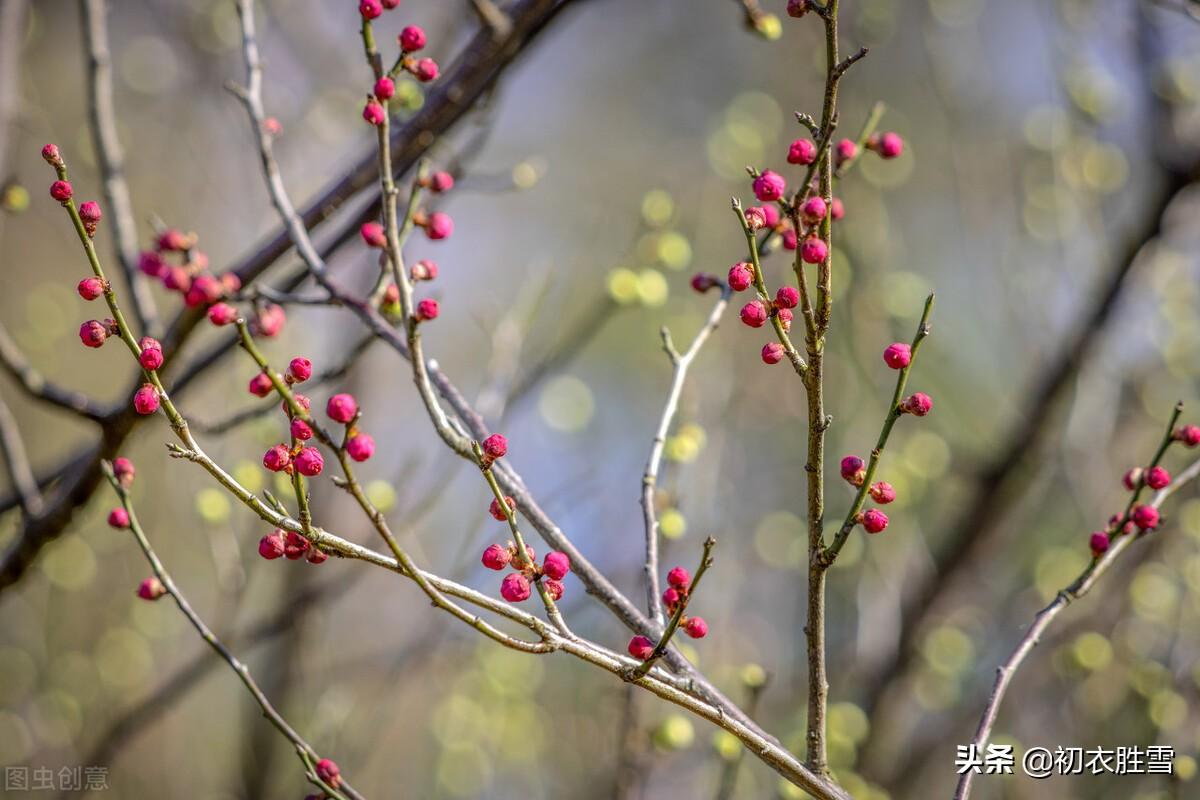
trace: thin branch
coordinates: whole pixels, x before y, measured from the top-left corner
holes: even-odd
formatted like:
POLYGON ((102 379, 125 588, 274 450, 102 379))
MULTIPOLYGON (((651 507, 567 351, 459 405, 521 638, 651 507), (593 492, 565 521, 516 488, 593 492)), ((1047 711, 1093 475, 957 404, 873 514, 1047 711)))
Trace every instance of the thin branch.
POLYGON ((911 344, 909 364, 899 370, 891 403, 886 414, 878 440, 870 455, 863 480, 841 526, 832 543, 821 555, 821 563, 826 569, 833 564, 857 522, 857 517, 864 504, 892 429, 902 414, 900 407, 909 374, 915 361, 922 342, 930 333, 930 318, 935 298, 935 294, 929 294, 916 333, 911 344))
MULTIPOLYGON (((982 750, 990 736, 1006 692, 1015 675, 1046 629, 1069 604, 1085 595, 1127 547, 1147 533, 1121 533, 1143 488, 1143 483, 1132 493, 1125 513, 1113 526, 1115 541, 1102 556, 1095 558, 1089 565, 1070 585, 1059 591, 1054 600, 1036 615, 1033 622, 1008 658, 998 667, 995 682, 974 736, 973 745, 982 750)), ((1156 509, 1181 487, 1200 475, 1200 459, 1192 463, 1166 487, 1157 492, 1149 504, 1156 509)), ((1148 466, 1157 466, 1170 443, 1181 408, 1177 406, 1163 439, 1154 458, 1148 466)), ((960 775, 953 800, 968 800, 974 776, 973 770, 968 769, 960 775)))
POLYGON ((124 176, 124 156, 117 128, 113 91, 111 57, 107 21, 107 0, 79 0, 88 53, 88 102, 89 124, 103 182, 106 215, 110 218, 115 250, 131 295, 133 310, 140 329, 153 336, 157 331, 158 323, 157 312, 150 286, 137 268, 138 252, 138 237, 129 189, 124 176))
POLYGON ((343 779, 337 789, 318 777, 308 760, 319 760, 320 756, 279 713, 264 694, 247 667, 223 644, 197 614, 179 589, 151 546, 140 524, 126 488, 113 475, 111 465, 106 463, 104 469, 110 484, 128 514, 129 528, 159 581, 200 636, 232 669, 262 710, 263 714, 274 727, 297 748, 310 768, 307 772, 310 781, 334 798, 350 797, 362 800, 362 796, 343 779))
POLYGON ((32 472, 19 427, 8 405, 0 398, 0 446, 9 474, 18 493, 22 510, 28 515, 36 515, 42 512, 44 502, 36 481, 32 472))
POLYGON ((700 563, 687 587, 687 592, 682 594, 668 623, 649 657, 630 671, 627 680, 635 681, 646 675, 656 662, 666 654, 672 638, 677 630, 703 576, 713 564, 712 553, 716 543, 715 539, 710 536, 704 541, 702 555, 700 563))
POLYGON ((729 303, 730 290, 724 285, 719 299, 684 354, 679 354, 671 344, 669 330, 662 328, 664 347, 673 365, 672 383, 652 443, 642 481, 641 501, 645 528, 645 557, 644 572, 646 584, 648 613, 658 625, 664 623, 658 575, 658 524, 655 506, 655 490, 667 435, 675 415, 689 368, 705 342, 718 325, 729 303))

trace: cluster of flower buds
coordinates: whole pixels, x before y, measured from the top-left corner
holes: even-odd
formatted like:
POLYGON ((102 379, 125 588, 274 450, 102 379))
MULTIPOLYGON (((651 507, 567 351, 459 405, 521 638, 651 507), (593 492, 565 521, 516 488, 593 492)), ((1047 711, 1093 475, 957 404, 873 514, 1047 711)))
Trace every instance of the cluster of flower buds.
MULTIPOLYGON (((401 53, 396 65, 389 73, 378 78, 367 100, 362 113, 364 120, 376 127, 383 125, 387 119, 387 104, 396 94, 395 78, 401 71, 408 72, 420 82, 426 83, 438 78, 440 66, 431 58, 418 58, 413 54, 423 49, 427 41, 426 34, 420 26, 406 26, 398 36, 397 40, 401 53)), ((363 0, 359 7, 363 18, 369 21, 379 17, 385 8, 390 8, 396 5, 376 0, 363 0)))
POLYGON ((276 528, 273 532, 264 536, 260 539, 258 550, 261 557, 267 560, 274 560, 284 556, 290 560, 298 560, 303 558, 312 564, 320 564, 327 560, 328 554, 316 547, 312 546, 311 542, 299 533, 276 528))
MULTIPOLYGON (((232 324, 240 318, 237 308, 229 302, 241 288, 241 279, 232 271, 216 275, 209 270, 209 257, 198 249, 198 236, 194 233, 184 233, 176 229, 168 229, 157 235, 154 248, 141 252, 138 265, 143 274, 160 280, 166 289, 181 294, 186 305, 191 308, 204 308, 211 323, 218 327, 232 324)), ((278 335, 286 319, 283 308, 272 304, 265 304, 257 308, 251 327, 258 336, 271 337, 278 335)))
MULTIPOLYGON (((676 566, 667 573, 668 588, 662 593, 662 602, 669 615, 677 613, 681 605, 686 606, 691 585, 691 577, 689 572, 681 566, 676 566)), ((652 640, 643 635, 635 635, 628 643, 627 651, 633 657, 641 661, 646 661, 653 657, 656 645, 652 640)), ((693 639, 704 638, 708 632, 708 625, 702 617, 685 615, 680 617, 680 625, 686 634, 693 639)))
POLYGON ((533 583, 540 579, 548 595, 556 601, 562 598, 565 588, 562 581, 570 570, 570 559, 565 553, 551 552, 546 555, 541 566, 536 563, 534 549, 527 544, 525 558, 518 558, 517 546, 511 541, 505 545, 491 544, 484 550, 481 561, 484 566, 492 570, 501 571, 510 566, 515 570, 504 577, 499 591, 504 599, 513 603, 522 602, 530 597, 533 583))

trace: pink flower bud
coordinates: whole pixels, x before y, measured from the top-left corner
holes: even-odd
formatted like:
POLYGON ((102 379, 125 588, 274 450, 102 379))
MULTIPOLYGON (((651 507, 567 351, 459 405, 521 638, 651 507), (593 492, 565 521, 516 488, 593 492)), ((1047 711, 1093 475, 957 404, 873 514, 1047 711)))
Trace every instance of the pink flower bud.
POLYGON ((415 52, 424 48, 427 40, 425 31, 419 26, 412 25, 404 28, 398 36, 398 44, 404 52, 415 52))
POLYGON ((362 113, 363 119, 372 125, 378 127, 383 125, 386 120, 386 112, 382 105, 374 99, 369 99, 365 104, 362 113))
MULTIPOLYGON (((489 506, 489 512, 492 517, 499 521, 507 521, 508 517, 506 513, 501 507, 498 501, 494 497, 489 506)), ((505 503, 509 509, 515 510, 516 507, 514 499, 510 496, 504 496, 505 503)))
POLYGON ((326 408, 326 414, 334 421, 340 423, 349 423, 358 412, 357 402, 353 395, 346 393, 338 393, 329 398, 326 408))
POLYGON ((417 320, 422 322, 436 319, 440 312, 440 307, 437 301, 431 298, 426 298, 418 302, 416 307, 415 316, 417 320))
POLYGON ((1132 512, 1131 519, 1136 526, 1143 531, 1155 529, 1159 524, 1160 518, 1158 510, 1154 506, 1148 505, 1138 505, 1132 512))
POLYGON ((370 435, 363 433, 358 433, 349 439, 346 446, 346 452, 354 461, 359 462, 365 461, 371 457, 375 450, 375 444, 373 439, 370 435))
POLYGON ((813 196, 804 202, 801 208, 802 215, 806 222, 813 224, 817 223, 824 219, 827 213, 827 207, 824 199, 819 196, 813 196))
POLYGON ((791 325, 793 318, 793 312, 789 309, 778 309, 777 316, 785 333, 791 330, 791 325))
POLYGON ((871 497, 875 502, 881 505, 891 504, 896 498, 896 492, 893 486, 889 483, 883 481, 879 481, 871 485, 868 490, 871 497))
MULTIPOLYGON (((305 537, 298 533, 293 531, 287 531, 285 538, 285 545, 284 554, 287 559, 292 560, 297 560, 304 556, 306 552, 310 549, 311 544, 305 537)), ((284 532, 280 529, 276 529, 275 533, 279 534, 284 532)))
POLYGON ((689 588, 691 581, 690 572, 681 566, 677 566, 668 571, 667 578, 668 585, 682 592, 689 588))
POLYGON ((303 357, 296 357, 291 360, 285 376, 288 382, 293 384, 305 382, 311 378, 312 374, 312 361, 303 357))
POLYGON ((918 392, 902 401, 900 408, 901 412, 910 414, 920 417, 926 416, 932 409, 932 399, 926 394, 918 392))
POLYGON ((424 58, 417 61, 412 71, 415 77, 421 82, 429 82, 437 78, 439 73, 439 68, 437 63, 431 58, 424 58))
POLYGON ((493 460, 506 456, 508 444, 506 438, 502 435, 497 433, 491 435, 484 440, 481 445, 484 455, 488 458, 493 460))
POLYGON ((773 204, 767 204, 760 207, 752 207, 746 210, 747 215, 754 213, 762 216, 762 224, 757 227, 774 228, 780 223, 780 213, 777 206, 773 204))
POLYGON ((841 220, 845 215, 844 204, 840 198, 834 197, 831 201, 830 215, 832 220, 841 220))
POLYGON ((166 589, 157 577, 151 577, 143 580, 140 584, 137 591, 138 597, 144 600, 153 601, 158 599, 166 594, 166 589))
POLYGON ((435 212, 430 214, 424 227, 426 232, 427 237, 431 240, 441 240, 449 238, 452 234, 454 229, 453 219, 447 214, 442 212, 435 212))
POLYGON ((761 353, 761 358, 763 362, 769 365, 773 365, 778 363, 785 357, 785 350, 782 344, 778 342, 769 342, 763 346, 761 353))
POLYGON ((89 277, 80 281, 77 286, 77 291, 80 296, 87 301, 91 301, 96 299, 104 293, 106 284, 103 280, 97 277, 89 277))
POLYGON ((309 424, 300 418, 293 418, 290 424, 290 434, 292 438, 301 441, 307 441, 312 438, 314 432, 309 424))
POLYGON ((156 245, 159 251, 178 252, 182 252, 190 249, 193 244, 191 238, 176 229, 171 228, 162 232, 158 237, 156 241, 156 245))
POLYGON ((41 151, 41 155, 48 164, 57 168, 63 167, 64 165, 59 149, 56 144, 45 144, 41 151))
POLYGON ((828 255, 828 246, 823 240, 814 234, 810 234, 804 238, 801 248, 801 257, 804 262, 812 264, 824 263, 828 255))
POLYGON ((109 514, 107 520, 108 525, 117 529, 123 529, 130 527, 130 518, 128 512, 123 508, 114 508, 109 514))
POLYGON ((855 158, 858 152, 858 145, 852 140, 844 138, 837 142, 835 152, 835 165, 840 166, 846 162, 855 158))
POLYGON ((788 0, 786 8, 789 16, 795 18, 801 18, 809 11, 811 5, 810 0, 788 0))
POLYGON ((841 460, 840 467, 840 472, 843 479, 855 486, 861 486, 865 479, 865 463, 862 458, 854 455, 847 455, 841 460))
POLYGON ((795 230, 791 228, 789 228, 781 233, 781 237, 782 245, 786 250, 793 251, 797 249, 799 243, 797 234, 795 230))
POLYGON ((272 447, 264 454, 263 461, 264 467, 270 471, 275 472, 279 472, 285 470, 291 463, 291 455, 287 446, 283 444, 279 444, 272 447))
POLYGON ((881 532, 886 528, 889 522, 888 517, 881 511, 877 509, 870 509, 859 514, 860 521, 867 533, 874 534, 881 532))
POLYGON ((129 488, 133 483, 136 471, 134 466, 130 459, 123 457, 118 457, 112 460, 112 469, 115 477, 120 485, 125 488, 129 488))
POLYGON ((720 280, 715 276, 708 273, 698 272, 691 279, 690 284, 694 291, 702 294, 713 288, 720 286, 720 280))
POLYGON ((1089 547, 1094 557, 1098 558, 1104 554, 1108 549, 1110 545, 1110 541, 1106 532, 1102 531, 1096 531, 1091 534, 1089 540, 1089 547))
POLYGON ((1167 469, 1160 466, 1150 467, 1146 472, 1144 478, 1146 486, 1156 491, 1164 488, 1171 483, 1171 476, 1167 469))
POLYGON ((437 193, 443 193, 448 191, 453 188, 455 182, 453 177, 449 172, 443 171, 437 171, 429 178, 429 187, 432 192, 437 193))
POLYGON ((1200 426, 1192 425, 1184 425, 1175 431, 1174 438, 1180 441, 1188 448, 1193 448, 1200 444, 1200 426))
POLYGON ((1122 477, 1122 484, 1128 490, 1132 491, 1138 488, 1141 482, 1143 474, 1143 470, 1139 466, 1128 470, 1122 477))
MULTIPOLYGON (((416 262, 411 269, 411 276, 413 281, 431 281, 437 278, 438 274, 438 265, 432 261, 427 259, 423 259, 416 262)), ((397 301, 399 299, 397 294, 397 301)))
POLYGON ((382 101, 388 100, 394 96, 395 92, 395 86, 393 81, 389 78, 385 76, 380 78, 374 85, 374 93, 375 97, 382 101))
POLYGON ((758 300, 754 300, 744 305, 740 312, 740 317, 743 323, 748 326, 754 328, 762 327, 766 322, 768 318, 768 313, 766 308, 762 302, 758 300))
POLYGON ((753 206, 745 209, 744 214, 748 227, 752 230, 758 230, 767 226, 767 217, 763 207, 753 206))
POLYGON ((305 558, 310 564, 317 565, 325 562, 329 558, 328 554, 315 547, 311 547, 305 554, 305 558))
POLYGON ((258 311, 251 324, 252 331, 257 335, 266 338, 273 338, 280 333, 286 321, 286 313, 281 306, 274 304, 269 304, 258 311))
POLYGON ((777 292, 775 300, 775 305, 779 308, 784 308, 789 309, 794 308, 798 305, 800 297, 797 288, 790 286, 783 286, 777 292))
POLYGON ((161 278, 167 267, 158 253, 151 251, 144 251, 139 254, 138 267, 141 273, 151 277, 161 278))
POLYGON ((556 602, 561 599, 565 591, 564 585, 558 580, 548 578, 543 581, 543 585, 551 599, 556 602))
MULTIPOLYGON (((317 761, 316 772, 319 779, 334 789, 338 788, 341 784, 340 770, 337 764, 333 760, 326 758, 317 761)), ((363 0, 363 4, 372 3, 378 4, 378 0, 363 0)))
POLYGON ((73 192, 71 184, 66 181, 59 180, 52 183, 50 190, 51 197, 57 201, 64 203, 71 199, 73 192))
POLYGON ((381 0, 383 8, 387 10, 391 10, 397 8, 400 4, 400 0, 381 0))
POLYGON ((161 347, 154 342, 155 346, 149 347, 143 345, 139 358, 139 362, 144 369, 151 371, 157 370, 162 366, 164 359, 161 347))
POLYGON ((673 612, 675 606, 679 603, 681 596, 677 589, 669 586, 662 594, 662 601, 664 605, 668 610, 673 612))
POLYGON ((360 235, 364 242, 369 246, 375 248, 384 248, 387 243, 386 235, 383 227, 380 223, 371 221, 363 224, 360 229, 360 235))
POLYGON ((628 645, 628 651, 631 656, 641 661, 647 661, 652 657, 655 647, 654 643, 648 638, 641 635, 637 635, 632 638, 628 645))
POLYGON ((210 275, 199 275, 194 278, 185 296, 185 302, 188 307, 194 308, 208 305, 216 302, 224 296, 224 289, 219 280, 210 275))
POLYGON ((303 475, 309 477, 314 477, 319 475, 323 469, 323 457, 318 449, 310 446, 305 446, 297 455, 295 459, 295 465, 297 470, 303 475))
POLYGON ((141 415, 149 415, 154 413, 158 409, 160 402, 158 391, 152 384, 147 383, 138 389, 134 396, 134 407, 136 412, 141 415))
POLYGON ((372 20, 378 18, 383 12, 383 7, 380 0, 361 0, 359 4, 359 11, 363 18, 367 20, 372 20))
POLYGON ((570 570, 570 562, 569 558, 565 553, 559 552, 551 552, 544 557, 543 566, 543 571, 545 575, 554 580, 562 580, 570 570))
POLYGON ((897 342, 888 346, 883 353, 883 360, 891 369, 898 370, 905 368, 911 363, 912 353, 910 345, 897 342))
POLYGON ((509 573, 503 580, 501 586, 501 594, 504 599, 512 603, 521 602, 529 598, 531 593, 529 581, 523 574, 517 573, 509 573))
POLYGON ((178 266, 166 267, 162 274, 161 279, 165 288, 182 293, 187 293, 191 286, 192 278, 185 267, 178 266))
POLYGON ((890 159, 898 157, 903 151, 904 143, 902 137, 893 132, 886 132, 875 141, 873 149, 884 159, 890 159))
POLYGON ((492 544, 485 549, 482 556, 482 564, 489 569, 499 571, 507 567, 512 558, 512 553, 506 548, 498 544, 492 544))
POLYGON ((285 552, 285 541, 278 528, 270 534, 264 535, 260 540, 258 547, 258 551, 261 557, 267 560, 274 560, 283 556, 285 552))
POLYGON ((728 282, 731 289, 739 292, 748 288, 752 285, 754 276, 752 266, 746 262, 739 262, 731 267, 728 274, 728 282))
POLYGON ((816 159, 817 153, 817 149, 814 143, 807 139, 797 139, 790 144, 787 157, 787 162, 791 164, 804 165, 811 165, 816 159))
POLYGON ((765 203, 780 200, 786 188, 786 182, 782 176, 771 170, 764 170, 759 176, 754 179, 752 186, 753 192, 758 200, 765 203))
POLYGON ((700 617, 690 617, 685 626, 685 631, 688 636, 694 639, 700 639, 705 637, 708 632, 708 626, 704 619, 700 617))
POLYGON ((107 327, 97 320, 89 320, 81 325, 79 332, 80 339, 84 345, 90 348, 98 348, 102 346, 106 340, 108 335, 107 327))
POLYGON ((208 308, 207 315, 210 322, 217 327, 229 325, 235 323, 240 316, 237 308, 227 303, 219 302, 212 305, 208 308))
POLYGON ((101 209, 97 202, 93 201, 88 201, 81 204, 78 209, 81 220, 87 225, 94 226, 98 224, 102 217, 101 209))
POLYGON ((250 381, 248 387, 248 391, 257 397, 264 398, 271 394, 274 390, 274 386, 269 376, 264 373, 258 373, 250 381))

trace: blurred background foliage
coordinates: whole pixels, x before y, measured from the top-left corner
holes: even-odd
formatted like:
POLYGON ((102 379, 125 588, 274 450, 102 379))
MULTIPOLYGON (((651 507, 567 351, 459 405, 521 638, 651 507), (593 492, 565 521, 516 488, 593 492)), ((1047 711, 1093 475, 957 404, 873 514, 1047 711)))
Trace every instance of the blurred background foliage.
MULTIPOLYGON (((934 414, 899 426, 881 469, 900 495, 885 535, 851 538, 830 580, 831 758, 846 789, 864 800, 949 796, 956 745, 968 741, 997 665, 1036 610, 1087 565, 1087 534, 1122 503, 1121 472, 1147 459, 1176 398, 1199 410, 1197 199, 1184 190, 1159 221, 1172 174, 1195 166, 1200 88, 1200 25, 1175 4, 1108 0, 845 0, 842 45, 872 49, 843 83, 842 124, 850 132, 879 98, 908 146, 896 162, 867 158, 839 190, 848 214, 835 232, 835 319, 828 350, 829 455, 866 454, 875 439, 892 379, 878 357, 886 343, 910 336, 926 292, 939 292, 934 326, 910 385, 935 397, 934 414), (1033 395, 1131 252, 1138 256, 1114 306, 1053 402, 1039 407, 1033 395), (951 536, 980 537, 929 601, 911 589, 929 583, 951 536), (1036 412, 1046 421, 1001 481, 987 469, 1036 412), (983 519, 959 519, 979 496, 996 496, 983 519)), ((563 14, 483 108, 438 147, 443 159, 465 158, 467 174, 444 202, 457 227, 446 244, 413 239, 410 255, 437 259, 443 316, 426 332, 427 349, 510 438, 512 460, 549 513, 631 597, 640 597, 640 476, 670 376, 658 327, 686 342, 712 303, 687 288, 694 270, 722 273, 744 254, 728 197, 749 197, 745 165, 781 169, 797 111, 819 112, 823 58, 819 24, 786 18, 782 0, 764 0, 763 36, 744 29, 736 2, 589 0, 563 14)), ((372 797, 709 797, 740 750, 729 736, 569 659, 508 653, 432 612, 409 583, 354 563, 266 563, 255 554, 262 524, 162 448, 169 434, 159 420, 142 427, 126 451, 140 469, 133 495, 151 539, 201 614, 247 659, 285 715, 372 797)), ((147 568, 132 542, 103 525, 113 498, 102 490, 0 604, 0 765, 108 764, 114 797, 301 797, 305 789, 293 757, 173 608, 133 596, 147 568)), ((800 751, 804 733, 804 396, 792 372, 760 363, 762 338, 729 315, 694 367, 669 444, 660 497, 665 566, 694 563, 705 535, 718 538, 717 564, 696 604, 712 631, 686 652, 739 701, 759 694, 758 719, 800 751)), ((978 798, 1159 798, 1196 796, 1200 718, 1200 500, 1190 488, 1168 507, 1167 523, 1064 617, 1016 680, 996 733, 1019 746, 1173 745, 1177 776, 981 780, 978 798)), ((218 269, 275 226, 239 106, 222 87, 243 71, 233 3, 128 0, 111 13, 119 126, 143 242, 154 218, 194 232, 218 269)), ((33 3, 20 54, 20 105, 0 201, 0 317, 33 363, 58 382, 119 403, 118 353, 83 351, 74 338, 85 311, 72 289, 87 267, 46 190, 40 144, 60 143, 82 200, 100 194, 85 112, 84 55, 74 3, 33 3)), ((420 562, 490 593, 499 589, 477 554, 505 532, 486 514, 487 488, 435 439, 401 362, 372 347, 337 388, 356 392, 380 449, 361 474, 420 562)), ((284 126, 276 147, 293 197, 310 198, 371 144, 357 113, 369 80, 356 43, 354 3, 261 2, 267 108, 284 126)), ((339 310, 291 308, 284 336, 266 345, 273 362, 302 354, 331 367, 362 333, 339 310)), ((38 470, 57 463, 94 432, 85 422, 26 401, 5 377, 0 390, 18 418, 38 470)), ((275 414, 202 442, 250 488, 272 487, 257 459, 283 432, 275 414)), ((232 357, 182 407, 189 419, 210 424, 251 406, 248 359, 232 357)), ((383 23, 426 25, 435 57, 447 60, 474 25, 466 3, 407 3, 383 23)), ((564 608, 577 631, 618 648, 627 636, 569 577, 564 608)), ((365 544, 373 536, 345 496, 324 481, 313 490, 317 522, 365 544)), ((800 797, 754 759, 744 760, 734 797, 800 797)), ((332 263, 349 280, 365 281, 373 266, 361 248, 349 246, 332 263)), ((834 481, 827 505, 838 520, 851 492, 834 481)), ((0 517, 0 545, 16 535, 18 514, 0 517)), ((790 271, 780 254, 766 262, 774 283, 790 271)), ((422 89, 410 83, 400 93, 416 109, 422 89)))

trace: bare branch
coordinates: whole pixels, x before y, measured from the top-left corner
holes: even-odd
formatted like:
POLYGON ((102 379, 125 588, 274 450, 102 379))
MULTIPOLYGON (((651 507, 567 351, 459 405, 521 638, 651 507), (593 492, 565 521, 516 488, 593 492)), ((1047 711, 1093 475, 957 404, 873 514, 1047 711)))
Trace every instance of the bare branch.
POLYGON ((140 329, 148 335, 155 335, 158 326, 157 311, 150 287, 138 269, 138 236, 130 195, 124 174, 124 156, 117 128, 113 93, 111 55, 108 33, 106 0, 79 0, 88 54, 88 100, 89 124, 103 182, 106 211, 111 220, 115 251, 131 294, 132 306, 140 329))
POLYGON ((41 513, 44 504, 43 499, 33 475, 17 422, 6 403, 0 398, 0 450, 3 454, 10 476, 17 491, 22 509, 27 515, 36 515, 41 513))
POLYGON ((96 406, 90 397, 82 393, 60 387, 50 382, 37 370, 32 366, 4 327, 0 324, 0 366, 13 377, 28 396, 38 401, 47 403, 72 412, 93 421, 102 423, 106 421, 106 411, 96 406))
POLYGON ((690 365, 720 321, 728 305, 731 290, 724 286, 719 299, 685 353, 679 354, 670 343, 669 331, 663 329, 664 347, 667 351, 673 366, 672 382, 651 447, 646 468, 643 475, 641 500, 645 529, 645 559, 644 572, 646 583, 648 613, 657 624, 664 624, 658 574, 658 524, 655 506, 655 490, 667 435, 674 417, 690 365))

